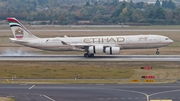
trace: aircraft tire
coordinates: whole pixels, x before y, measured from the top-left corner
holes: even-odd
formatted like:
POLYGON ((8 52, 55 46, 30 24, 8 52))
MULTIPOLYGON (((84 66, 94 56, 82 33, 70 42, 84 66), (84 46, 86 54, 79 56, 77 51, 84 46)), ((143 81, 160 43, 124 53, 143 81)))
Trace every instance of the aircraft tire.
POLYGON ((158 51, 156 51, 156 55, 159 55, 161 53, 158 51))
POLYGON ((90 54, 86 53, 85 52, 84 57, 89 57, 89 55, 90 54))
POLYGON ((89 54, 89 57, 94 57, 94 54, 89 54))
POLYGON ((94 57, 94 54, 90 54, 86 53, 85 52, 84 57, 88 57, 86 58, 90 57, 94 57))

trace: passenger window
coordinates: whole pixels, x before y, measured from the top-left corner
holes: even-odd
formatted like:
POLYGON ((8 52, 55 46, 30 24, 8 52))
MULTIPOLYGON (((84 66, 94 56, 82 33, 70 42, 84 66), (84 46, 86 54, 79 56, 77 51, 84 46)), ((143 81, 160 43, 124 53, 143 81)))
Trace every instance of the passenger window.
POLYGON ((165 40, 169 40, 169 38, 165 38, 165 40))

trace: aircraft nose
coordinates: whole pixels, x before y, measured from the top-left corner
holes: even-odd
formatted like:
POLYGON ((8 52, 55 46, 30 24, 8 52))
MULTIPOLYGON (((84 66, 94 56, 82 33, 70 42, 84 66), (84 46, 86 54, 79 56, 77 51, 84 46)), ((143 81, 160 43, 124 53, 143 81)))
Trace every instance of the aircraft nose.
POLYGON ((171 40, 169 41, 172 43, 175 41, 171 40))

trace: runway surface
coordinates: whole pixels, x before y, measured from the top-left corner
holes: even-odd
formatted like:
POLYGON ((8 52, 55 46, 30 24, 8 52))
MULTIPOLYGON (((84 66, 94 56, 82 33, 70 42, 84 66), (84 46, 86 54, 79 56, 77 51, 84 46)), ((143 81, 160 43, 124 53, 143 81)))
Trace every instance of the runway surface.
POLYGON ((159 101, 163 99, 166 100, 168 99, 174 101, 180 101, 180 83, 175 83, 177 84, 64 84, 54 85, 50 84, 46 85, 35 85, 31 84, 25 85, 27 84, 22 84, 18 85, 18 84, 13 85, 9 84, 1 84, 0 87, 0 96, 5 97, 10 97, 14 98, 18 101, 150 101, 154 99, 159 99, 159 101))
MULTIPOLYGON (((137 32, 135 31, 142 32, 140 31, 145 32, 168 32, 166 31, 171 32, 173 31, 174 32, 180 32, 180 30, 178 29, 117 29, 119 30, 115 29, 113 29, 107 30, 109 29, 98 30, 94 29, 96 30, 70 30, 66 29, 68 30, 62 29, 64 30, 29 30, 33 32, 33 31, 40 32, 137 32)), ((0 32, 11 32, 11 30, 0 30, 0 32)))
POLYGON ((95 57, 86 58, 82 56, 84 55, 39 55, 23 56, 5 56, 1 55, 0 57, 0 61, 180 61, 180 55, 112 55, 114 56, 110 55, 95 55, 95 57))

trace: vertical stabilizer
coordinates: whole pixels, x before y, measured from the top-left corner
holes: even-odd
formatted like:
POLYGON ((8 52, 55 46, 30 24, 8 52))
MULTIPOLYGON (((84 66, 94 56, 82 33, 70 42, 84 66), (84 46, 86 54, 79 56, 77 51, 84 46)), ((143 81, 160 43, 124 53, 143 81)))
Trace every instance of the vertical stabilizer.
POLYGON ((8 21, 11 28, 13 34, 16 39, 26 39, 28 38, 33 39, 31 38, 35 39, 33 38, 39 38, 35 36, 23 25, 15 18, 7 18, 7 22, 8 21))

